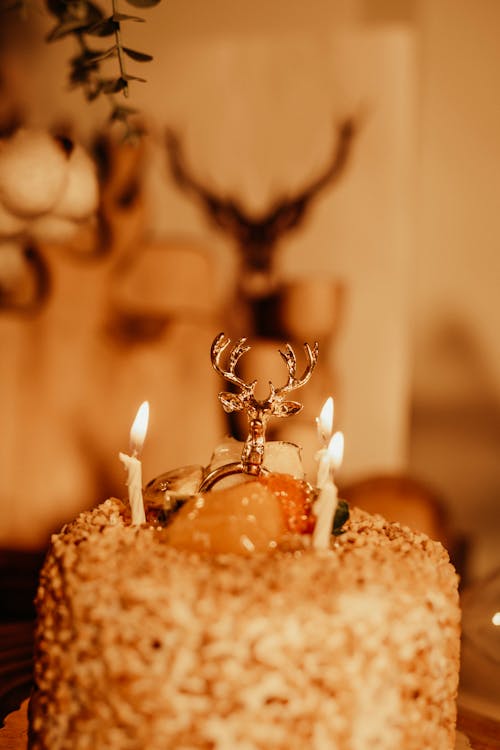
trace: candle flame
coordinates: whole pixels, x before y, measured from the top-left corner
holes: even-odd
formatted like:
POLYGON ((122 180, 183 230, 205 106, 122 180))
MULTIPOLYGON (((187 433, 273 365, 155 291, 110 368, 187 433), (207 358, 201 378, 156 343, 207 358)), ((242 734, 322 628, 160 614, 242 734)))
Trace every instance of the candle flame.
POLYGON ((332 397, 330 395, 324 404, 321 410, 319 418, 316 419, 319 439, 326 445, 332 434, 334 413, 334 402, 332 397))
POLYGON ((338 431, 337 430, 331 438, 328 445, 328 453, 330 457, 331 466, 334 471, 339 469, 342 463, 344 450, 344 436, 342 432, 338 431))
POLYGON ((149 405, 148 401, 144 401, 140 406, 138 410, 130 431, 130 442, 133 453, 137 455, 141 452, 147 431, 149 418, 149 405))
POLYGON ((497 611, 492 617, 492 624, 496 626, 500 626, 500 611, 497 611))

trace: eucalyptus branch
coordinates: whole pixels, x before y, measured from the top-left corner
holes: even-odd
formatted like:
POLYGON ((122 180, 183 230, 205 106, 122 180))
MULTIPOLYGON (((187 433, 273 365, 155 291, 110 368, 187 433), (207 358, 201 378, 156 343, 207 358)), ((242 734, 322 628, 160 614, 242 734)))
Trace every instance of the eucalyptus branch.
MULTIPOLYGON (((71 86, 80 86, 87 100, 92 101, 101 95, 106 96, 111 105, 110 122, 120 121, 124 125, 126 138, 140 134, 138 130, 130 124, 130 117, 138 112, 133 108, 117 102, 115 95, 121 92, 124 97, 129 97, 129 81, 145 82, 144 78, 128 74, 124 65, 126 56, 137 62, 147 62, 153 59, 151 55, 123 46, 121 23, 126 22, 144 22, 143 18, 122 13, 118 9, 117 0, 111 0, 111 15, 106 17, 102 10, 91 0, 46 0, 49 11, 58 18, 58 23, 47 36, 47 41, 52 42, 70 35, 76 36, 80 53, 70 59, 70 71, 69 78, 71 86), (113 37, 114 44, 106 49, 94 49, 86 42, 88 37, 113 37), (116 56, 118 63, 118 75, 114 77, 104 77, 102 70, 102 62, 116 56)), ((158 4, 161 0, 126 0, 129 4, 144 8, 151 7, 158 4)))
MULTIPOLYGON (((127 81, 124 60, 124 53, 121 41, 121 26, 119 20, 116 24, 114 33, 116 44, 117 53, 121 78, 126 82, 123 91, 124 96, 128 97, 129 93, 128 80, 127 81)), ((117 16, 117 0, 112 0, 113 19, 117 16)))

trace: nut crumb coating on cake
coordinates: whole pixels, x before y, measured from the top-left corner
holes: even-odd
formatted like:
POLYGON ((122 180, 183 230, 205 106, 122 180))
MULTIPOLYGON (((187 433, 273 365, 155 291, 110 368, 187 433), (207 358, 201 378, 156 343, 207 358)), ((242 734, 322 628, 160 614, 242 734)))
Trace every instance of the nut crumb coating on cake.
POLYGON ((317 551, 291 544, 289 549, 246 557, 227 555, 205 557, 169 548, 160 529, 126 526, 126 508, 120 501, 111 498, 91 512, 85 512, 54 537, 39 581, 35 663, 36 688, 30 704, 30 748, 36 750, 296 750, 451 750, 454 746, 459 649, 459 615, 457 577, 441 544, 354 508, 344 534, 334 540, 331 550, 317 551))

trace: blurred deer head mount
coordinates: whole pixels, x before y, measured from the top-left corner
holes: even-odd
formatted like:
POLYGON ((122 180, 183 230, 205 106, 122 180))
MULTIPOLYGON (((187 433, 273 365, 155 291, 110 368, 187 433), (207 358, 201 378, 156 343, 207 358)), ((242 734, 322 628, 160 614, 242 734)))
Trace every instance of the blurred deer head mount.
MULTIPOLYGON (((223 474, 240 472, 257 475, 264 470, 263 463, 266 425, 269 417, 287 417, 298 413, 303 408, 299 402, 286 399, 289 393, 305 385, 310 379, 318 358, 318 343, 311 348, 309 344, 304 344, 307 362, 303 375, 297 378, 297 363, 296 356, 291 346, 287 343, 285 352, 279 351, 288 369, 288 380, 283 386, 276 387, 270 382, 270 391, 267 398, 260 400, 255 397, 255 391, 257 380, 247 383, 235 374, 237 362, 251 348, 246 343, 246 339, 242 338, 231 348, 227 368, 222 365, 221 360, 230 343, 221 332, 213 341, 211 349, 211 361, 215 370, 239 390, 235 392, 220 392, 219 398, 226 412, 245 411, 248 417, 249 433, 243 449, 240 464, 231 465, 229 472, 226 467, 222 467, 222 473, 216 469, 216 482, 223 474)), ((204 490, 213 484, 214 476, 209 475, 204 484, 204 490)))
POLYGON ((168 129, 166 136, 166 144, 171 174, 178 187, 198 201, 205 215, 213 225, 232 237, 236 241, 242 266, 241 291, 246 298, 263 297, 273 292, 275 281, 273 275, 273 257, 279 241, 286 234, 302 224, 315 198, 327 187, 335 183, 344 172, 357 128, 354 118, 347 118, 337 126, 337 137, 331 157, 322 172, 294 195, 274 200, 260 217, 252 217, 236 198, 217 195, 215 191, 203 183, 187 165, 178 135, 168 129))

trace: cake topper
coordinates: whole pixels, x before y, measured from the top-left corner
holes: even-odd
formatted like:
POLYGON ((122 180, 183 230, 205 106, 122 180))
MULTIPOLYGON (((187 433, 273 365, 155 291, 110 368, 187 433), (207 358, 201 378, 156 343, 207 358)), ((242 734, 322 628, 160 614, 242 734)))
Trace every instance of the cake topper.
POLYGON ((286 399, 289 393, 305 385, 310 379, 318 358, 318 342, 311 347, 308 343, 304 344, 307 361, 307 365, 301 377, 297 377, 297 359, 292 347, 287 343, 285 352, 278 350, 288 369, 288 380, 283 386, 276 387, 269 381, 270 391, 267 398, 261 400, 254 397, 257 380, 247 383, 235 373, 237 362, 251 348, 246 342, 246 338, 239 339, 230 350, 226 369, 221 361, 231 342, 222 332, 214 340, 211 347, 211 359, 214 370, 239 389, 237 393, 226 391, 220 392, 218 396, 224 409, 227 413, 239 411, 245 411, 247 415, 249 432, 243 448, 240 461, 227 464, 215 469, 206 476, 200 487, 200 491, 206 491, 222 478, 232 474, 243 473, 255 476, 269 473, 264 464, 265 431, 269 417, 287 417, 298 413, 303 408, 300 402, 286 399))

